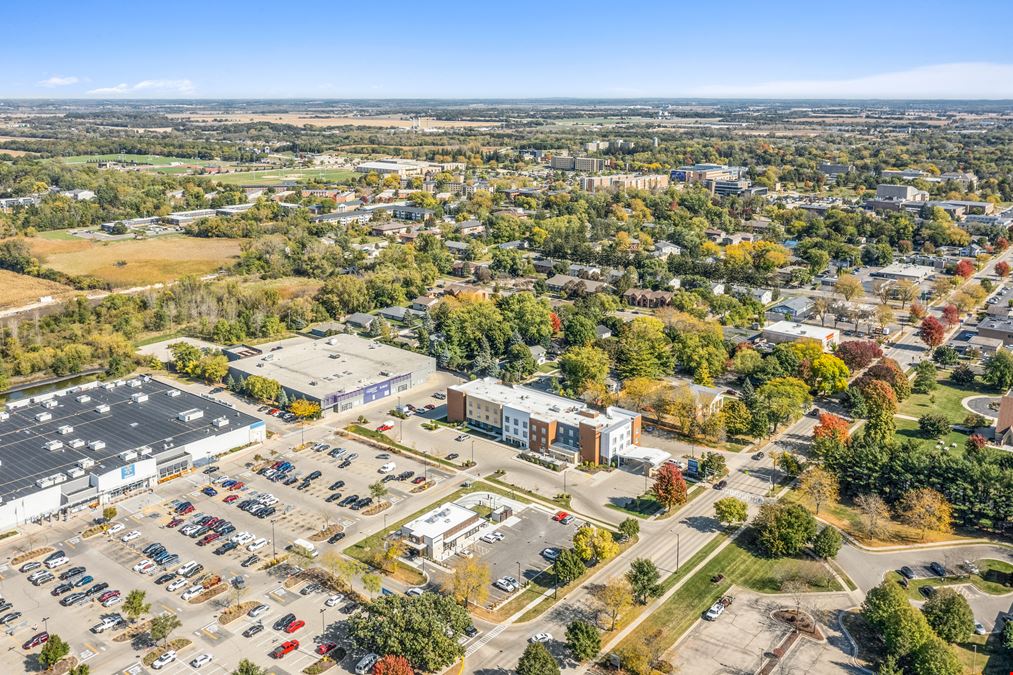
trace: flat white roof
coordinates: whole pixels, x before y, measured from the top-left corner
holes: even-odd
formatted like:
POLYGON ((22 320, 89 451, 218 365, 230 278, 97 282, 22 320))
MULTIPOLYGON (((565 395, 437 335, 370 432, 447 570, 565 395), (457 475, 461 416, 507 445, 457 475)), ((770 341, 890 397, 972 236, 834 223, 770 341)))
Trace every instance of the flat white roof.
POLYGON ((441 536, 450 530, 470 520, 479 514, 474 511, 449 501, 435 508, 403 526, 415 536, 433 539, 441 536))
POLYGON ((832 328, 828 328, 817 325, 793 322, 793 321, 782 320, 774 323, 764 328, 763 331, 793 336, 800 338, 810 338, 819 340, 836 339, 839 337, 839 331, 832 328))
POLYGON ((923 265, 904 263, 892 263, 879 270, 879 274, 886 275, 905 276, 926 278, 935 274, 936 270, 932 267, 923 265))
POLYGON ((626 448, 623 448, 621 452, 617 452, 617 456, 626 459, 632 459, 651 464, 652 466, 656 467, 660 466, 671 458, 671 453, 659 449, 633 445, 626 448))

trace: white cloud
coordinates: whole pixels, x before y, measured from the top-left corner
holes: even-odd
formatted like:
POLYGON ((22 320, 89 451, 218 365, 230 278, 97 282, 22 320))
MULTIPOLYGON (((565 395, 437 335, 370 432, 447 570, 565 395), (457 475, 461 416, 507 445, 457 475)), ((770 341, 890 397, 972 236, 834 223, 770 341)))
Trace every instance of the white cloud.
POLYGON ((37 82, 37 86, 50 88, 55 87, 59 87, 71 85, 78 83, 80 81, 78 77, 74 76, 57 76, 59 75, 37 82))
POLYGON ((144 95, 157 94, 190 94, 194 92, 194 87, 191 81, 187 79, 179 80, 143 80, 131 85, 124 82, 113 86, 96 88, 86 92, 91 95, 107 95, 140 94, 144 95))
POLYGON ((1013 99, 1013 64, 977 62, 920 66, 909 70, 883 73, 847 79, 825 80, 783 80, 741 85, 708 85, 694 89, 689 95, 713 97, 776 98, 818 98, 841 99, 864 98, 895 99, 1013 99))

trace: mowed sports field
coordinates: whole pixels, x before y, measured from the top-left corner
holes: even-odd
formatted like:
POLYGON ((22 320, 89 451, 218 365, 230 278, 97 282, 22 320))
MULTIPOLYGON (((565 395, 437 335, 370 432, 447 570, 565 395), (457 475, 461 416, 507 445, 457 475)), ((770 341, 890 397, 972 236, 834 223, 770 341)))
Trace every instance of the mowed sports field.
POLYGON ((0 308, 18 307, 38 302, 42 296, 51 296, 56 299, 67 297, 75 292, 73 288, 47 280, 32 277, 5 270, 0 270, 0 308))
POLYGON ((85 240, 45 239, 36 237, 28 240, 32 251, 48 266, 71 275, 91 275, 104 280, 119 288, 141 286, 175 280, 187 275, 204 275, 232 265, 239 257, 242 240, 232 239, 204 239, 182 236, 168 236, 147 240, 129 240, 110 242, 97 242, 85 240))

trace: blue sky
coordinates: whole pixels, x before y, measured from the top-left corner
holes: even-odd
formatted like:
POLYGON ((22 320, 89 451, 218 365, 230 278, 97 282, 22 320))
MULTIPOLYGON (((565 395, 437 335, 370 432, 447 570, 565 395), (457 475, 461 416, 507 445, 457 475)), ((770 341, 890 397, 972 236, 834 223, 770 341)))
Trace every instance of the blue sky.
POLYGON ((219 0, 158 2, 58 2, 34 1, 4 3, 4 36, 0 44, 0 97, 65 98, 192 98, 599 97, 1013 98, 1013 45, 1001 31, 1013 21, 1013 2, 835 2, 664 2, 610 1, 404 2, 396 0, 351 3, 302 1, 272 2, 219 0))

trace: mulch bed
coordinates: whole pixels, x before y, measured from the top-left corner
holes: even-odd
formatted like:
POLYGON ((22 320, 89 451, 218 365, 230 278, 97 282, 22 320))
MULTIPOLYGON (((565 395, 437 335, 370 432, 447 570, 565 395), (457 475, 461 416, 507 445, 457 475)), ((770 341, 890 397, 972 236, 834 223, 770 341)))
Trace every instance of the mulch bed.
POLYGON ((324 541, 335 534, 344 530, 343 526, 339 524, 334 524, 324 530, 322 530, 308 537, 309 541, 314 542, 324 541))
POLYGON ((246 601, 238 605, 234 605, 222 612, 218 619, 219 624, 226 625, 237 619, 245 614, 255 607, 262 604, 256 601, 246 601))
POLYGON ((188 600, 189 604, 200 604, 226 591, 229 585, 223 582, 219 582, 219 583, 206 590, 197 596, 188 600))
POLYGON ((33 559, 52 552, 56 549, 52 547, 43 547, 41 548, 35 549, 19 555, 11 559, 11 564, 16 566, 29 561, 33 559))

